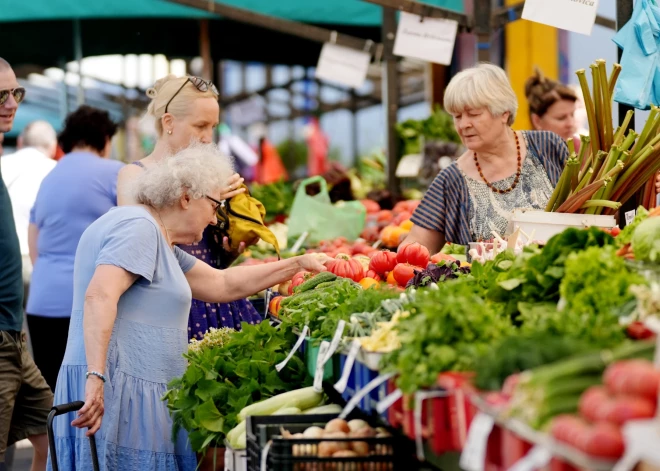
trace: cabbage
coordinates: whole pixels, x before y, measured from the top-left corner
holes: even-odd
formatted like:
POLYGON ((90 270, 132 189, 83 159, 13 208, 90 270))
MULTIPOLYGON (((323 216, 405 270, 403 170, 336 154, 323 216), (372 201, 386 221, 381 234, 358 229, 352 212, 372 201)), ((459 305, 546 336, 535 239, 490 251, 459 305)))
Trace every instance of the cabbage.
POLYGON ((645 220, 638 226, 633 234, 632 241, 632 248, 636 259, 647 262, 653 262, 660 263, 660 217, 653 217, 645 220))

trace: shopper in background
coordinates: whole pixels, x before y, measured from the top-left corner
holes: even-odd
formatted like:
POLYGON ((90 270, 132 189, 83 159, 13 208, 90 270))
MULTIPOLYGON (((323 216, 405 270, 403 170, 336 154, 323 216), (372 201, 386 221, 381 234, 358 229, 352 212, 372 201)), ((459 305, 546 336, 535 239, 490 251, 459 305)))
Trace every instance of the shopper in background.
MULTIPOLYGON (((118 185, 119 197, 119 205, 136 203, 130 193, 132 182, 146 169, 195 142, 208 143, 213 142, 213 133, 219 122, 218 91, 212 83, 198 77, 178 77, 170 75, 158 81, 146 93, 152 99, 147 113, 154 118, 159 137, 152 155, 125 167, 120 173, 118 185)), ((249 301, 243 299, 224 304, 208 303, 193 298, 190 312, 188 330, 190 338, 202 339, 210 327, 216 328, 225 327, 240 329, 241 321, 253 324, 260 322, 261 317, 249 301)), ((215 230, 209 226, 205 230, 203 239, 189 245, 180 245, 181 249, 215 268, 226 268, 232 257, 227 240, 220 240, 215 230)), ((244 191, 240 186, 244 180, 237 174, 233 174, 220 196, 219 200, 225 200, 244 191)))
POLYGON ((235 300, 287 280, 300 270, 315 272, 325 271, 328 258, 322 254, 312 254, 263 265, 222 270, 215 269, 180 249, 176 244, 191 244, 201 239, 206 225, 217 223, 216 211, 233 171, 230 159, 222 154, 214 144, 195 144, 150 167, 137 178, 133 198, 138 204, 116 208, 92 224, 81 238, 75 262, 74 299, 69 340, 56 391, 56 403, 65 403, 83 398, 86 404, 78 413, 56 423, 54 433, 60 469, 72 470, 89 469, 89 449, 85 435, 95 434, 102 469, 109 471, 138 470, 165 471, 194 471, 198 463, 184 430, 180 429, 172 441, 172 422, 167 405, 162 399, 169 381, 185 372, 186 360, 188 315, 192 296, 212 304, 235 300))
POLYGON ((534 129, 554 132, 566 140, 574 137, 574 143, 579 146, 579 138, 576 134, 577 129, 575 115, 578 97, 570 87, 544 76, 537 67, 533 76, 528 79, 525 85, 525 93, 528 102, 531 121, 534 129))
MULTIPOLYGON (((11 207, 11 202, 0 171, 0 471, 5 471, 5 456, 7 447, 21 440, 28 438, 33 445, 34 453, 31 471, 45 471, 47 456, 47 418, 53 403, 53 395, 30 355, 28 351, 25 334, 21 332, 23 321, 23 287, 20 248, 11 207)), ((20 86, 11 67, 4 59, 0 58, 0 133, 6 133, 12 129, 16 111, 25 94, 25 90, 20 86)))
POLYGON ((117 175, 123 163, 108 159, 111 152, 111 140, 117 129, 107 112, 87 106, 83 106, 67 117, 64 129, 59 137, 60 144, 66 154, 43 180, 31 213, 29 231, 30 254, 34 265, 31 288, 26 310, 35 361, 49 385, 54 390, 66 344, 72 307, 74 258, 81 235, 89 225, 117 204, 116 187, 117 175))
POLYGON ((0 159, 0 164, 2 168, 2 176, 11 198, 13 214, 21 250, 23 266, 23 275, 26 297, 32 271, 32 264, 30 259, 28 241, 28 229, 31 209, 33 206, 42 181, 55 166, 56 162, 54 159, 57 147, 57 135, 54 129, 47 121, 35 121, 26 126, 18 139, 18 151, 0 159))
POLYGON ((544 209, 559 178, 568 155, 567 145, 558 135, 547 131, 516 132, 511 129, 518 107, 516 96, 504 71, 498 67, 488 63, 459 72, 449 83, 444 96, 444 107, 453 117, 455 126, 467 151, 451 165, 440 172, 431 185, 411 219, 414 225, 402 246, 410 242, 420 242, 434 254, 447 242, 466 245, 470 242, 491 239, 494 233, 501 235, 506 231, 510 214, 516 209, 523 208, 544 209))

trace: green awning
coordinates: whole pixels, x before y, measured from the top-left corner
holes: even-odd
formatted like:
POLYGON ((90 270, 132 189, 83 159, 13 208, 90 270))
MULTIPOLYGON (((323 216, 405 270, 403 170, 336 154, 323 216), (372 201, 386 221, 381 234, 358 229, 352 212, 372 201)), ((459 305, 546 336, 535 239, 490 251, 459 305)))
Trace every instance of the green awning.
MULTIPOLYGON (((0 17, 0 22, 79 19, 128 18, 195 18, 210 17, 205 12, 171 3, 163 0, 26 0, 21 2, 12 2, 11 8, 4 8, 0 17)), ((296 21, 311 23, 365 26, 376 26, 381 24, 381 7, 358 0, 227 0, 222 3, 260 13, 296 21)), ((428 3, 458 11, 463 11, 462 0, 425 0, 428 3)))
MULTIPOLYGON (((12 2, 12 7, 4 9, 0 18, 0 44, 6 45, 0 54, 12 64, 33 64, 43 66, 55 66, 74 59, 73 42, 73 19, 81 19, 81 31, 84 57, 112 54, 164 54, 169 57, 193 58, 199 54, 199 18, 207 16, 205 12, 160 0, 25 0, 21 2, 12 2)), ((321 48, 320 44, 247 24, 224 20, 214 16, 210 22, 211 50, 214 61, 226 60, 312 66, 316 64, 321 48)), ((380 42, 381 7, 358 0, 227 0, 227 4, 261 13, 291 20, 315 24, 339 32, 380 42)), ((433 4, 462 12, 462 0, 429 0, 433 4)))

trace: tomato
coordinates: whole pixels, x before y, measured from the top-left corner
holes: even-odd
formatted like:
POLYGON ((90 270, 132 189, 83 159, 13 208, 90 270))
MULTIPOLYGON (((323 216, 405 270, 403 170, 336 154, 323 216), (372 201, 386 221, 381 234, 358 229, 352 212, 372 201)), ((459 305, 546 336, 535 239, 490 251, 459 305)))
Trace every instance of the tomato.
POLYGON ((338 276, 351 279, 354 281, 359 282, 364 276, 364 269, 360 262, 345 256, 338 256, 335 260, 331 261, 328 266, 328 270, 338 276))
POLYGON ((313 276, 314 275, 310 272, 306 271, 302 271, 295 274, 292 279, 290 289, 289 295, 293 294, 293 288, 294 288, 302 284, 313 276))
POLYGON ((407 244, 399 248, 397 255, 397 263, 405 263, 419 267, 422 267, 426 268, 430 259, 430 254, 427 248, 416 242, 411 244, 407 244))
POLYGON ((277 291, 279 294, 287 296, 292 294, 292 282, 293 281, 289 280, 279 284, 277 288, 277 291))
POLYGON ((409 280, 413 278, 415 274, 415 270, 419 271, 423 271, 423 268, 415 266, 408 264, 398 263, 394 268, 392 272, 394 278, 399 286, 404 287, 406 286, 409 280))
POLYGON ((400 225, 405 221, 409 220, 412 218, 412 214, 409 212, 405 211, 400 213, 395 216, 392 222, 393 225, 400 225))
POLYGON ((373 278, 365 277, 360 280, 359 283, 365 290, 373 287, 377 287, 379 286, 379 282, 373 278))
POLYGON ((621 233, 621 229, 617 226, 616 226, 610 230, 610 234, 614 237, 616 237, 621 233))
POLYGON ((379 275, 379 274, 374 271, 374 270, 369 270, 365 273, 365 277, 374 279, 377 281, 382 281, 382 279, 379 275))
POLYGON ((394 277, 394 272, 392 271, 387 274, 386 280, 388 284, 393 286, 397 286, 397 282, 394 277))
POLYGON ((389 223, 393 220, 393 215, 392 211, 388 210, 382 210, 377 213, 377 221, 380 222, 385 222, 389 223))
POLYGON ((284 297, 282 296, 277 296, 272 299, 271 300, 269 304, 269 312, 275 316, 276 317, 278 317, 281 306, 281 302, 284 297))
POLYGON ((375 201, 368 199, 362 199, 364 200, 360 200, 360 201, 365 208, 368 214, 371 214, 378 213, 381 209, 380 205, 375 201))
POLYGON ((396 253, 388 251, 380 251, 372 256, 369 265, 369 269, 375 272, 380 275, 386 275, 384 274, 393 270, 397 263, 397 257, 396 253))

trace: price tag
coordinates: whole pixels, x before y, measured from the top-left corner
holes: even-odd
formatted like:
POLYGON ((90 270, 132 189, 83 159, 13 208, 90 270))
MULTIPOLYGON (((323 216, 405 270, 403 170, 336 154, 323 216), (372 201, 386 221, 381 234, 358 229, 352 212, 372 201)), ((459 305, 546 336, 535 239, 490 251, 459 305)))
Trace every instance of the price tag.
POLYGON ((415 58, 444 65, 450 65, 454 50, 454 45, 458 29, 458 23, 453 20, 434 18, 423 18, 412 13, 401 12, 396 35, 393 52, 396 55, 415 58))
POLYGON ((419 174, 422 165, 423 157, 421 154, 410 154, 402 157, 397 166, 395 175, 399 178, 416 178, 419 174))
POLYGON ((351 399, 346 405, 339 416, 340 419, 345 419, 348 415, 367 394, 384 382, 388 380, 394 376, 394 373, 390 373, 388 374, 380 375, 372 380, 355 395, 351 399))
POLYGON ((299 237, 294 244, 295 245, 291 248, 291 252, 294 253, 298 252, 309 235, 308 231, 304 231, 299 237))
POLYGON ((634 210, 627 211, 625 214, 625 216, 626 226, 632 224, 636 215, 636 210, 632 209, 634 210))
POLYGON ((474 418, 469 429, 466 442, 460 460, 460 467, 466 471, 483 471, 485 466, 485 461, 488 439, 495 424, 494 418, 489 415, 480 412, 474 418))
POLYGON ((425 461, 425 455, 423 445, 423 435, 422 431, 423 427, 422 418, 422 405, 425 400, 438 397, 445 397, 449 395, 448 391, 440 390, 434 391, 419 391, 415 393, 415 401, 413 414, 415 431, 415 437, 417 457, 420 461, 425 461))
POLYGON ((539 445, 536 445, 522 458, 517 461, 508 471, 532 471, 545 468, 550 462, 552 455, 548 449, 539 445))
POLYGON ((387 410, 397 401, 402 398, 403 394, 401 389, 397 389, 391 393, 383 399, 376 404, 376 409, 379 414, 383 414, 387 410))
POLYGON ((336 351, 341 341, 346 324, 345 320, 340 320, 337 327, 332 340, 323 361, 324 365, 329 361, 332 356, 336 351))
POLYGON ((586 35, 590 35, 596 18, 599 0, 526 0, 523 9, 522 18, 528 20, 567 30, 586 35))
POLYGON ((660 425, 658 418, 647 420, 635 420, 627 422, 622 428, 625 444, 625 454, 617 464, 613 467, 612 471, 631 471, 638 465, 640 461, 645 461, 656 465, 660 465, 660 449, 657 444, 660 443, 660 425))
POLYGON ((324 371, 325 362, 324 360, 330 346, 330 343, 326 341, 322 341, 319 350, 317 358, 316 367, 313 386, 317 392, 323 392, 322 386, 324 371))
POLYGON ((360 88, 364 83, 367 77, 368 68, 371 61, 371 56, 369 53, 341 46, 331 43, 325 43, 322 49, 314 76, 318 79, 336 83, 353 88, 360 88))
POLYGON ((290 360, 300 347, 304 341, 309 331, 309 328, 306 324, 296 343, 293 348, 285 359, 280 363, 276 365, 276 369, 278 372, 282 370, 290 360))
POLYGON ((264 310, 265 310, 264 314, 264 318, 268 316, 269 310, 269 305, 271 300, 272 294, 272 290, 273 289, 269 288, 266 291, 265 302, 265 306, 264 310))
POLYGON ((348 380, 354 364, 356 357, 360 350, 360 343, 358 339, 353 339, 349 352, 347 356, 341 378, 339 380, 334 386, 335 390, 343 394, 347 386, 348 380))

